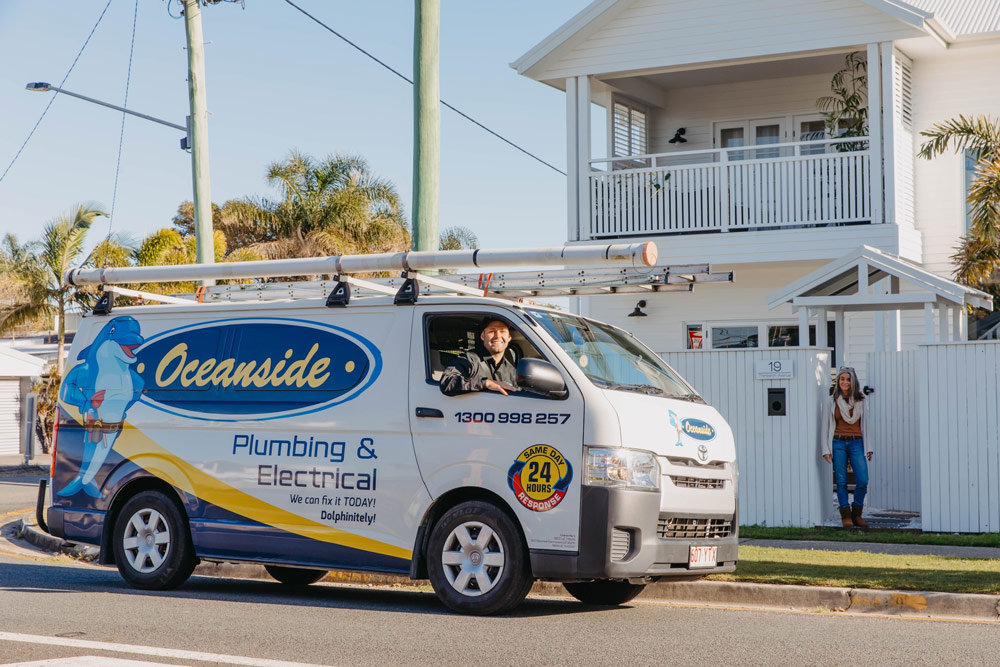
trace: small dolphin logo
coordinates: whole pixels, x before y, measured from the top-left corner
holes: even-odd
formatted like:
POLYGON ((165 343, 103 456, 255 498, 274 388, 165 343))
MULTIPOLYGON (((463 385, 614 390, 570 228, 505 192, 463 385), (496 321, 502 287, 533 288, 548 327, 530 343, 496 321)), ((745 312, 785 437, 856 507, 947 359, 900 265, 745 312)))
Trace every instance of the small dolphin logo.
POLYGON ((677 434, 677 440, 675 446, 679 447, 683 446, 681 439, 681 434, 682 430, 677 420, 679 416, 672 410, 668 410, 669 421, 671 425, 675 430, 677 434))
POLYGON ((122 428, 126 412, 138 399, 142 393, 143 381, 133 367, 136 361, 134 350, 143 342, 138 321, 129 316, 121 316, 108 321, 91 344, 80 351, 77 358, 81 362, 72 368, 66 376, 61 392, 63 401, 78 408, 84 420, 84 448, 80 472, 67 486, 56 493, 61 496, 70 496, 82 490, 91 497, 99 498, 103 495, 94 479, 101 468, 122 428))

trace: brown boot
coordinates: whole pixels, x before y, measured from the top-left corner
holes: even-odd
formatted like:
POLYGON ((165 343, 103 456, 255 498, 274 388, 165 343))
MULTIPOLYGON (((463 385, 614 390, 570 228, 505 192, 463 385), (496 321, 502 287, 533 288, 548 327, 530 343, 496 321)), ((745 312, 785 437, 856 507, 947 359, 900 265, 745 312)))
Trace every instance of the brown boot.
POLYGON ((854 528, 855 524, 852 518, 851 508, 844 507, 839 509, 842 521, 842 528, 854 528))
POLYGON ((851 518, 855 527, 864 529, 868 529, 868 525, 861 516, 863 510, 863 506, 852 505, 851 510, 851 518))

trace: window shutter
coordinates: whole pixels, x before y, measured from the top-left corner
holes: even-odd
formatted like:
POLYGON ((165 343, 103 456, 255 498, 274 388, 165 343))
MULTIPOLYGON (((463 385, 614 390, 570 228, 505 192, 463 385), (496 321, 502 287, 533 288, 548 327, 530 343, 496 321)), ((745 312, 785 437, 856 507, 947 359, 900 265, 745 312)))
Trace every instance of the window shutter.
POLYGON ((647 143, 646 113, 616 100, 613 104, 613 157, 645 154, 647 143))
POLYGON ((893 76, 895 80, 895 88, 900 92, 895 102, 895 114, 897 118, 906 129, 912 129, 912 71, 910 62, 897 52, 893 68, 893 76))

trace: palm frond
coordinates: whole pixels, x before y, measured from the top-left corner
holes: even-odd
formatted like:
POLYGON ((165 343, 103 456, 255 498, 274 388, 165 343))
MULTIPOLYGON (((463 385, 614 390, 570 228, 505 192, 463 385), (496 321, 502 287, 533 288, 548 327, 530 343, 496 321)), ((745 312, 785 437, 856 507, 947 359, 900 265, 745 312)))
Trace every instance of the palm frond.
POLYGON ((1000 158, 1000 122, 986 115, 969 116, 959 115, 958 118, 948 120, 934 125, 928 130, 919 133, 927 139, 921 146, 918 152, 919 157, 926 159, 948 152, 952 147, 957 153, 968 149, 977 161, 994 161, 1000 158))

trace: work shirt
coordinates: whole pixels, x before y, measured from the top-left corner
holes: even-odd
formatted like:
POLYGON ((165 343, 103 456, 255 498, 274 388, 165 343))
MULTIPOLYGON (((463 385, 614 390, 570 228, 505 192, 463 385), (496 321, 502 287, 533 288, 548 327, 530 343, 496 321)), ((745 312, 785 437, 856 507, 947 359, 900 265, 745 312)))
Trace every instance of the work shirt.
POLYGON ((505 355, 497 365, 491 356, 481 356, 473 351, 468 351, 449 365, 445 370, 441 379, 440 386, 442 393, 450 396, 483 390, 485 381, 490 379, 516 387, 516 369, 513 363, 505 355))

